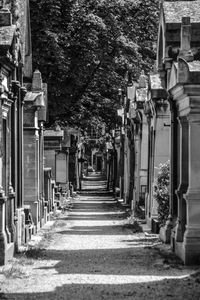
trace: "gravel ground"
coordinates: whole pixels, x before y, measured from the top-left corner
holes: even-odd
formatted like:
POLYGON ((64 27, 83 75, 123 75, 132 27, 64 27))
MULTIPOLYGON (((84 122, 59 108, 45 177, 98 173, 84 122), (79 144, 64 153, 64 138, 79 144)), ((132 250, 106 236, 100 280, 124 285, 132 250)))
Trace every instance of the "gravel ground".
POLYGON ((46 225, 32 241, 28 251, 17 256, 6 266, 0 268, 0 299, 45 299, 85 300, 112 299, 194 299, 200 299, 200 270, 196 267, 186 267, 169 251, 169 247, 160 243, 157 236, 145 231, 134 233, 132 226, 128 224, 126 212, 120 208, 110 195, 102 194, 93 195, 89 193, 75 199, 72 210, 61 213, 54 220, 46 225))

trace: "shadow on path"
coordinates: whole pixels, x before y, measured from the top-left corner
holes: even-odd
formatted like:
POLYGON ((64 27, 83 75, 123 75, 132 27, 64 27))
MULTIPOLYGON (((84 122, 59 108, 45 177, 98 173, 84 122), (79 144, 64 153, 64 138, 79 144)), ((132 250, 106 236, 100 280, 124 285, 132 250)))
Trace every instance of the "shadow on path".
POLYGON ((117 300, 130 299, 135 300, 158 299, 190 299, 195 300, 200 299, 200 275, 190 275, 195 269, 186 269, 178 259, 174 256, 156 246, 156 237, 146 237, 144 233, 133 234, 131 230, 122 225, 127 214, 119 207, 111 196, 80 196, 80 200, 75 200, 72 211, 60 215, 56 222, 56 226, 45 233, 51 237, 46 247, 27 252, 25 256, 17 257, 21 272, 21 276, 16 278, 10 278, 4 281, 0 273, 0 299, 19 300, 35 300, 39 299, 46 300, 101 300, 117 300))

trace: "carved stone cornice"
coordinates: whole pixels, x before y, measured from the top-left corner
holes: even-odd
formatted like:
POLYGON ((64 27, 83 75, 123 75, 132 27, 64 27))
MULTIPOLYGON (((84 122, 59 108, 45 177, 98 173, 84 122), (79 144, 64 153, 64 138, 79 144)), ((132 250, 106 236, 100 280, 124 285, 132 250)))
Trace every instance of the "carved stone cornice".
POLYGON ((4 98, 2 102, 2 115, 5 119, 6 117, 7 119, 8 113, 12 105, 13 101, 11 99, 7 98, 8 99, 4 98))
POLYGON ((178 109, 178 115, 180 116, 184 116, 195 115, 195 119, 197 117, 199 120, 200 116, 200 103, 199 99, 200 91, 200 84, 181 84, 179 83, 170 90, 171 94, 173 97, 173 102, 174 100, 178 109))
POLYGON ((9 97, 9 91, 5 83, 4 82, 4 76, 1 72, 0 74, 0 98, 2 110, 2 116, 5 118, 7 118, 8 113, 10 108, 12 104, 12 100, 9 97))

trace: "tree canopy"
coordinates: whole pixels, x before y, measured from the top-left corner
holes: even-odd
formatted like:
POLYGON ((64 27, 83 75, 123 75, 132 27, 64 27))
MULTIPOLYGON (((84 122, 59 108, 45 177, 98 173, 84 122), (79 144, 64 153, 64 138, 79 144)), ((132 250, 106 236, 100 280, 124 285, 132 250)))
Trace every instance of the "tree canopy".
POLYGON ((142 69, 148 72, 152 68, 155 58, 155 52, 154 45, 157 34, 158 1, 154 0, 63 0, 30 0, 31 8, 31 21, 33 45, 33 66, 41 71, 44 81, 48 83, 49 115, 50 124, 56 121, 72 125, 85 126, 105 122, 108 127, 112 127, 117 121, 116 113, 118 88, 125 85, 125 74, 130 66, 135 77, 139 76, 142 69))

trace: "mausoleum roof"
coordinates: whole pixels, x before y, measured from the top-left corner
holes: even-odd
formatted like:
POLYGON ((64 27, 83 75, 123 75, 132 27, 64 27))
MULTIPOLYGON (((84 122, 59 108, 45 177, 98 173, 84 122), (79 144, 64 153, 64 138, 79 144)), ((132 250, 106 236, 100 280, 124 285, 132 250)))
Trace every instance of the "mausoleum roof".
MULTIPOLYGON (((185 61, 186 65, 187 64, 189 72, 200 72, 200 61, 196 61, 188 62, 185 61)), ((178 66, 178 62, 175 62, 173 63, 176 70, 178 70, 179 64, 178 66)))
POLYGON ((45 105, 44 97, 44 93, 42 92, 27 92, 25 97, 24 100, 25 102, 29 102, 33 103, 34 106, 44 107, 45 105))
POLYGON ((170 2, 166 1, 163 3, 163 7, 165 18, 165 22, 168 23, 181 23, 182 21, 182 17, 190 17, 191 19, 191 23, 200 23, 200 1, 198 0, 194 1, 176 1, 170 2))

